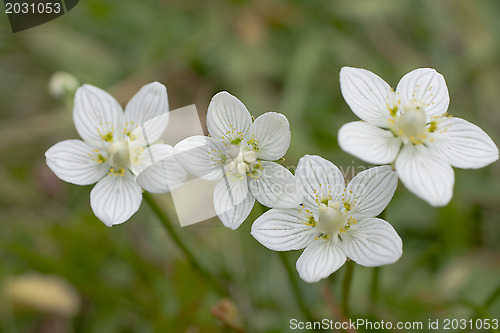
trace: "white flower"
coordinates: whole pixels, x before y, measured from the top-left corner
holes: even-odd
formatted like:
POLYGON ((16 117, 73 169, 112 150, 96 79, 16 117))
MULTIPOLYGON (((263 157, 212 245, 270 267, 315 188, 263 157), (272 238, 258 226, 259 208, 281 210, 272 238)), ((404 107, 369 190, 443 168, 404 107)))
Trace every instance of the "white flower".
POLYGON ((49 93, 55 98, 62 98, 69 95, 73 95, 79 85, 78 80, 74 76, 69 73, 60 71, 56 72, 50 77, 48 87, 49 93))
POLYGON ((402 240, 390 224, 376 216, 382 212, 393 196, 397 186, 397 176, 388 165, 366 170, 356 175, 346 187, 342 173, 334 164, 318 156, 305 156, 300 159, 296 172, 297 183, 304 192, 304 199, 301 205, 291 209, 271 209, 258 218, 253 224, 251 233, 256 240, 271 250, 282 251, 305 249, 299 258, 296 266, 301 278, 307 282, 315 282, 327 277, 341 267, 348 257, 360 265, 371 267, 394 263, 402 256, 402 240))
POLYGON ((253 122, 250 114, 242 102, 227 92, 220 92, 213 97, 208 108, 207 119, 207 127, 211 137, 199 136, 190 137, 178 143, 175 147, 175 156, 188 171, 197 177, 214 180, 221 179, 215 188, 213 196, 215 212, 226 227, 233 229, 238 228, 250 213, 256 199, 265 206, 289 207, 297 204, 297 191, 295 185, 295 180, 291 172, 282 166, 272 161, 280 159, 288 149, 290 142, 290 134, 288 120, 282 114, 271 112, 266 113, 260 116, 253 122))
POLYGON ((113 97, 99 88, 89 85, 84 85, 77 90, 74 103, 73 118, 77 131, 83 140, 65 140, 54 145, 46 153, 47 165, 59 178, 67 182, 79 185, 89 185, 97 182, 90 195, 91 206, 96 216, 108 226, 126 222, 138 209, 142 199, 142 188, 155 193, 167 192, 181 185, 186 176, 186 172, 177 162, 173 156, 173 148, 165 144, 155 143, 166 128, 168 121, 168 99, 166 87, 156 81, 143 87, 139 91, 129 102, 124 111, 113 97))
POLYGON ((400 178, 407 188, 433 206, 443 206, 449 203, 453 194, 454 174, 452 167, 465 168, 481 168, 497 160, 499 156, 498 148, 487 134, 477 126, 462 119, 448 116, 446 112, 449 104, 448 90, 443 76, 433 69, 423 68, 412 71, 403 77, 394 92, 386 82, 372 72, 362 69, 343 67, 340 73, 341 90, 345 100, 355 114, 363 120, 345 124, 339 131, 338 140, 342 149, 367 162, 377 164, 393 164, 400 178))

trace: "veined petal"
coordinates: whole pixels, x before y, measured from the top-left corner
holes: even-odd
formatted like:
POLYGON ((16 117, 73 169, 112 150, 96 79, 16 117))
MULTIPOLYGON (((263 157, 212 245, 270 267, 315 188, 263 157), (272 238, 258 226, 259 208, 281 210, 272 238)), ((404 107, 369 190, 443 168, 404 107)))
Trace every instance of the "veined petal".
POLYGON ((256 219, 252 226, 251 233, 254 238, 263 245, 272 250, 277 251, 299 250, 304 248, 312 242, 318 233, 314 228, 306 224, 309 222, 304 219, 305 216, 299 210, 298 206, 294 209, 272 209, 266 212, 256 219))
POLYGON ((213 138, 220 139, 226 142, 241 141, 250 128, 252 122, 250 114, 244 104, 237 98, 227 92, 220 92, 213 97, 209 105, 207 115, 207 127, 210 134, 213 138))
POLYGON ((136 183, 147 191, 154 193, 167 193, 180 187, 186 181, 187 172, 174 157, 173 148, 169 145, 161 144, 151 146, 155 162, 151 165, 143 170, 136 178, 136 183))
POLYGON ((162 114, 154 117, 133 128, 128 137, 128 142, 129 146, 141 147, 145 147, 152 144, 156 143, 163 133, 164 133, 168 123, 169 115, 167 112, 162 114))
POLYGON ((432 117, 440 116, 447 111, 449 103, 449 98, 448 89, 444 77, 434 69, 428 68, 419 68, 408 73, 399 81, 396 91, 397 95, 403 105, 417 102, 423 104, 428 120, 432 117))
POLYGON ((405 145, 395 163, 396 170, 403 184, 412 192, 433 206, 443 206, 448 204, 452 197, 454 182, 454 173, 452 168, 448 161, 433 153, 430 149, 420 145, 405 145))
POLYGON ((98 182, 91 192, 90 199, 92 209, 97 217, 107 226, 111 226, 125 222, 139 209, 142 198, 142 189, 136 184, 132 175, 128 171, 122 176, 114 176, 108 175, 98 182))
POLYGON ((248 185, 253 196, 262 204, 268 207, 281 208, 290 208, 298 206, 300 204, 301 200, 294 176, 288 169, 274 162, 266 161, 260 161, 261 167, 256 175, 252 174, 248 179, 248 185))
POLYGON ((223 224, 227 227, 234 230, 240 226, 248 216, 253 207, 255 200, 248 190, 248 187, 246 177, 242 177, 237 180, 230 175, 220 180, 214 190, 213 198, 215 211, 223 224))
POLYGON ((257 152, 258 158, 261 159, 274 161, 280 159, 285 154, 289 147, 291 135, 287 118, 282 114, 274 112, 267 112, 260 116, 252 123, 247 136, 245 139, 257 152))
POLYGON ((188 172, 197 177, 209 180, 213 180, 221 178, 225 174, 224 163, 226 156, 226 147, 222 141, 213 138, 202 136, 192 136, 176 144, 174 148, 174 156, 188 172))
POLYGON ((76 90, 73 113, 73 117, 76 129, 83 140, 94 145, 98 145, 103 144, 103 141, 110 141, 114 137, 121 134, 120 132, 122 124, 123 111, 121 107, 113 97, 103 90, 91 85, 86 84, 76 90))
POLYGON ((400 237, 391 225, 387 222, 378 218, 371 218, 369 219, 361 220, 356 224, 352 225, 349 231, 341 234, 342 239, 341 246, 347 256, 360 265, 368 267, 372 267, 395 263, 402 255, 402 241, 400 237))
POLYGON ((361 119, 367 122, 380 127, 388 128, 388 120, 390 117, 390 110, 394 108, 394 100, 395 94, 389 85, 385 81, 375 74, 367 70, 358 68, 347 67, 343 67, 340 72, 340 85, 343 97, 353 112, 361 119))
POLYGON ((376 217, 380 213, 386 208, 393 196, 396 190, 398 182, 398 178, 397 173, 389 166, 387 165, 368 169, 359 173, 351 180, 346 188, 344 201, 344 205, 348 204, 355 219, 376 217))
POLYGON ((105 162, 105 157, 100 152, 89 145, 85 142, 80 140, 65 140, 54 145, 45 153, 47 165, 59 178, 67 182, 79 185, 86 185, 93 184, 106 175, 110 168, 109 164, 105 162))
POLYGON ((460 168, 481 168, 495 162, 499 157, 499 152, 497 147, 490 137, 479 127, 463 119, 451 117, 437 123, 438 128, 433 137, 433 141, 428 144, 437 154, 446 158, 452 166, 460 168))
POLYGON ((322 239, 318 239, 309 244, 297 260, 296 267, 301 278, 308 283, 320 281, 319 280, 327 277, 341 267, 346 262, 346 256, 342 250, 330 239, 326 240, 322 239))
POLYGON ((154 157, 159 146, 156 141, 164 131, 168 120, 168 114, 166 113, 147 121, 133 130, 127 138, 130 161, 130 170, 136 175, 140 174, 145 169, 160 160, 154 157))
POLYGON ((326 200, 332 200, 335 202, 340 202, 345 188, 345 183, 344 178, 338 167, 331 162, 318 156, 305 155, 299 160, 296 172, 297 187, 303 192, 303 204, 310 209, 317 210, 319 202, 326 200))
MULTIPOLYGON (((153 82, 142 87, 131 99, 125 107, 124 122, 125 131, 129 133, 137 126, 143 125, 147 121, 156 118, 154 122, 162 121, 163 122, 160 127, 166 128, 168 121, 168 114, 169 108, 167 91, 165 86, 158 82, 153 82), (167 117, 157 118, 156 117, 166 114, 167 117)), ((156 138, 150 137, 151 142, 156 141, 159 137, 156 138)))
POLYGON ((400 150, 402 142, 400 138, 394 136, 389 130, 385 130, 365 122, 361 121, 346 123, 340 129, 338 135, 338 142, 341 148, 345 151, 369 163, 378 164, 385 164, 392 163, 395 159, 400 150))

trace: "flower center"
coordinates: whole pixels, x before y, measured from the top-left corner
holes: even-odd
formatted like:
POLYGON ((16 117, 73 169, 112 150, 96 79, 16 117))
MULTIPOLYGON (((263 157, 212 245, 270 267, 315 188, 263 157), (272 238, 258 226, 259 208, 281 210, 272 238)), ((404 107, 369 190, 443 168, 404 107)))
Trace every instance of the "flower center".
POLYGON ((232 171, 235 170, 238 174, 243 175, 248 172, 252 171, 257 158, 255 151, 251 150, 251 148, 246 145, 231 145, 227 153, 229 159, 225 162, 231 172, 232 171))
POLYGON ((130 165, 130 156, 128 144, 125 140, 116 140, 110 145, 109 152, 109 161, 112 167, 117 167, 128 168, 130 165))
POLYGON ((399 116, 396 115, 391 121, 391 128, 394 134, 402 138, 404 143, 423 144, 427 136, 427 129, 426 114, 422 105, 418 103, 408 104, 403 106, 403 110, 399 116))
POLYGON ((332 236, 340 232, 342 228, 346 225, 346 217, 343 212, 340 211, 340 203, 338 202, 332 203, 330 199, 327 204, 323 203, 319 204, 319 219, 317 227, 319 231, 328 236, 332 236))

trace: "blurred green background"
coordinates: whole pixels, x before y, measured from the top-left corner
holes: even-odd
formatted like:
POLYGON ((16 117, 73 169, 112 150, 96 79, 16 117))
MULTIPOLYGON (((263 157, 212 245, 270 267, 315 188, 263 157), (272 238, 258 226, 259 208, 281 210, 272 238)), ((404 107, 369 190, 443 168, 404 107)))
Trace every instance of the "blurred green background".
MULTIPOLYGON (((338 76, 340 68, 347 65, 372 70, 394 86, 404 74, 417 67, 433 67, 445 76, 450 91, 450 113, 479 125, 500 144, 500 2, 496 0, 347 1, 318 0, 306 1, 265 0, 247 1, 119 1, 85 0, 63 17, 33 29, 12 34, 5 13, 0 16, 0 281, 3 287, 0 299, 0 332, 234 332, 212 314, 213 309, 225 309, 207 283, 189 265, 145 203, 127 223, 109 229, 94 216, 89 205, 90 188, 68 184, 56 178, 46 166, 43 152, 60 140, 79 137, 73 125, 70 106, 48 94, 48 80, 55 71, 67 71, 80 81, 105 88, 123 104, 144 84, 157 80, 167 85, 171 109, 193 104, 204 113, 212 95, 224 89, 239 97, 255 117, 269 110, 284 113, 291 122, 292 140, 284 165, 293 166, 303 154, 319 154, 352 173, 367 165, 340 150, 335 137, 341 125, 356 118, 341 97, 338 76), (20 286, 24 298, 11 291, 25 274, 33 278, 30 289, 20 286), (42 277, 57 276, 53 293, 42 277)), ((433 208, 400 186, 385 215, 404 239, 404 256, 395 264, 378 269, 378 288, 372 288, 374 270, 356 265, 350 302, 352 318, 391 321, 424 321, 439 318, 500 318, 499 282, 500 272, 500 162, 480 170, 456 170, 454 198, 447 207, 433 208)), ((304 319, 294 299, 287 276, 277 254, 261 246, 249 234, 251 223, 261 212, 257 205, 246 222, 236 232, 225 228, 215 219, 177 230, 203 263, 228 284, 237 312, 221 312, 249 332, 290 332, 289 319, 304 319)), ((344 319, 339 299, 344 268, 317 284, 299 283, 309 309, 317 318, 344 319)), ((178 224, 169 194, 156 196, 174 223, 178 224)), ((296 251, 286 254, 292 266, 300 253, 296 251)))

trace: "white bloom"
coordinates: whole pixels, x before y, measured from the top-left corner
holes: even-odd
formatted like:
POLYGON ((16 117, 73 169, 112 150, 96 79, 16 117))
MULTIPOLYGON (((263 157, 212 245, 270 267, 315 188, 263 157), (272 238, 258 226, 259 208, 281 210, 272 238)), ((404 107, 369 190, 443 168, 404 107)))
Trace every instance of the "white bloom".
POLYGON ((66 96, 73 95, 79 85, 78 80, 74 76, 69 73, 60 71, 55 73, 50 77, 48 87, 49 93, 55 98, 62 98, 66 96))
POLYGON ((304 192, 304 199, 301 205, 291 209, 271 209, 258 218, 253 224, 251 233, 256 240, 271 250, 282 251, 305 249, 297 261, 297 269, 301 278, 307 282, 315 282, 327 277, 341 267, 348 258, 363 266, 373 267, 393 263, 402 256, 402 240, 391 225, 382 219, 374 217, 383 211, 393 196, 397 186, 397 176, 388 165, 366 170, 356 175, 346 187, 342 173, 334 164, 318 156, 305 156, 300 159, 296 172, 297 183, 304 192))
POLYGON ((260 116, 253 122, 250 114, 242 102, 227 92, 220 92, 213 97, 208 108, 207 119, 207 125, 210 137, 200 136, 190 137, 178 143, 175 147, 175 156, 190 173, 200 178, 213 180, 221 179, 215 188, 213 197, 215 210, 220 219, 225 226, 232 229, 238 228, 250 213, 256 199, 265 206, 289 207, 297 204, 297 194, 294 177, 289 170, 272 161, 280 159, 288 149, 290 142, 290 134, 288 120, 282 114, 271 112, 266 113, 260 116))
POLYGON ((345 100, 355 114, 363 120, 346 124, 340 129, 338 141, 342 149, 367 162, 377 164, 394 164, 399 177, 408 189, 434 206, 443 206, 449 203, 453 194, 454 174, 452 167, 465 168, 481 168, 497 160, 499 156, 498 148, 487 134, 477 126, 462 119, 448 116, 446 112, 449 104, 448 90, 443 76, 433 69, 423 68, 412 71, 403 77, 394 92, 386 82, 372 72, 362 69, 343 67, 340 73, 341 90, 345 100))
POLYGON ((90 195, 92 209, 98 218, 108 226, 126 222, 138 209, 142 199, 142 188, 155 193, 166 192, 181 185, 186 176, 186 172, 177 162, 173 156, 173 148, 165 144, 155 143, 166 128, 168 121, 168 99, 166 87, 156 81, 143 87, 139 91, 129 102, 124 111, 113 97, 99 88, 89 85, 84 85, 77 90, 74 103, 73 118, 77 131, 83 140, 65 140, 54 145, 46 153, 47 165, 60 179, 78 185, 89 185, 97 182, 90 195))

